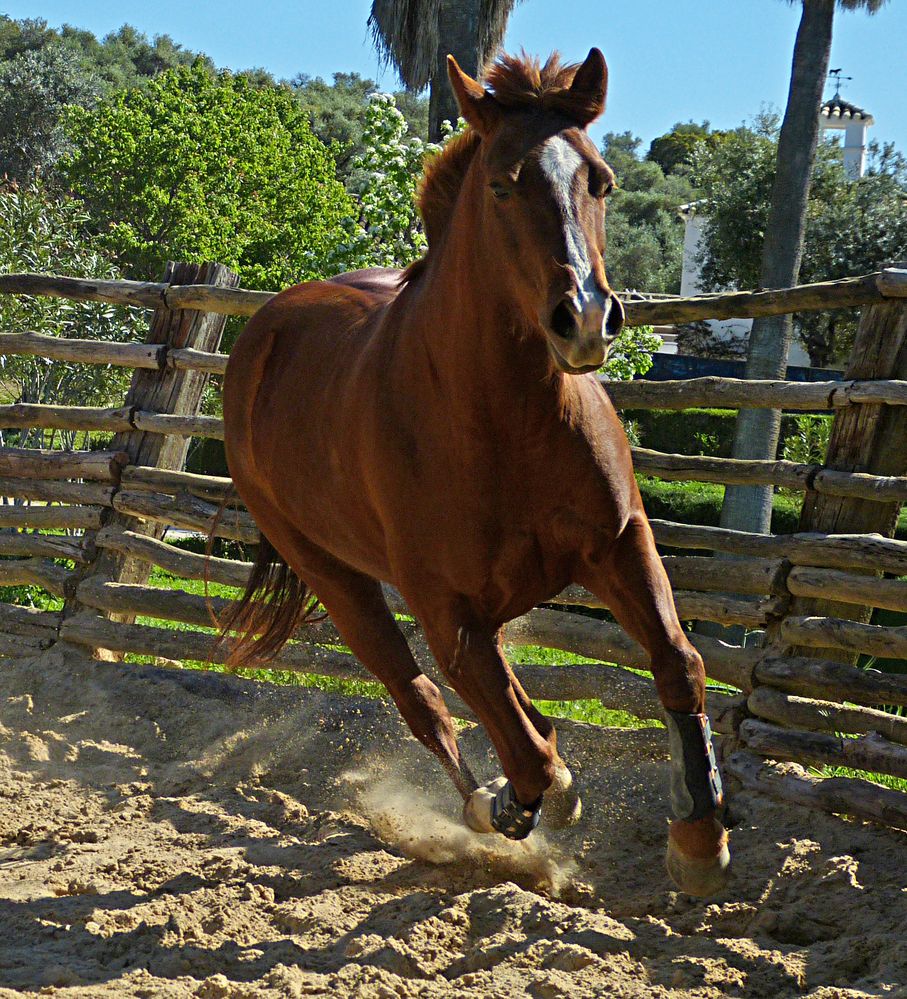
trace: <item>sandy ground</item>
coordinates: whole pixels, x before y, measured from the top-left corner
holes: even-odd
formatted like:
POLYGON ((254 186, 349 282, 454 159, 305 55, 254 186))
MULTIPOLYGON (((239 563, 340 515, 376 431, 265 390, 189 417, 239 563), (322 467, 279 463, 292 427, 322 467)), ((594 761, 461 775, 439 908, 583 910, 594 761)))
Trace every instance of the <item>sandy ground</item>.
MULTIPOLYGON (((605 730, 561 740, 582 789, 586 815, 570 832, 537 831, 524 845, 472 834, 459 822, 456 796, 427 754, 406 735, 392 707, 185 673, 94 664, 53 651, 36 663, 5 661, 0 668, 0 997, 35 993, 63 996, 334 997, 720 997, 907 996, 907 836, 738 795, 732 802, 736 878, 722 896, 705 903, 673 892, 663 871, 666 769, 659 732, 605 730)), ((470 732, 463 742, 478 770, 495 775, 480 732, 470 732)))

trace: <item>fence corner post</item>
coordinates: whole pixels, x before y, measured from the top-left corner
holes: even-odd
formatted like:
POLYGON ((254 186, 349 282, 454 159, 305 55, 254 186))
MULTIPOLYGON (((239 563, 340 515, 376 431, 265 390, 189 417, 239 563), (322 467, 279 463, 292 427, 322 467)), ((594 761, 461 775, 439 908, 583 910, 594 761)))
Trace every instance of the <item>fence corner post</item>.
MULTIPOLYGON (((209 375, 203 371, 179 369, 163 364, 157 370, 136 369, 124 404, 133 411, 194 416, 199 412, 209 375)), ((162 303, 153 314, 145 343, 161 345, 163 360, 170 349, 193 348, 208 352, 217 352, 226 324, 226 315, 185 309, 172 309, 162 303)), ((130 430, 116 435, 111 445, 112 449, 127 452, 128 464, 175 470, 183 469, 189 444, 189 438, 140 430, 130 430)), ((97 550, 78 581, 91 577, 109 582, 144 583, 150 574, 149 563, 108 550, 97 550)), ((167 285, 182 286, 197 284, 235 289, 239 283, 239 276, 225 266, 217 263, 195 264, 168 262, 163 280, 167 285)), ((144 522, 114 509, 105 512, 104 527, 117 527, 161 540, 166 529, 164 525, 144 522)), ((69 617, 85 609, 80 603, 77 594, 64 605, 63 618, 69 617)), ((123 613, 106 613, 108 619, 131 623, 136 615, 123 613)), ((98 650, 96 654, 105 659, 122 656, 98 650)))

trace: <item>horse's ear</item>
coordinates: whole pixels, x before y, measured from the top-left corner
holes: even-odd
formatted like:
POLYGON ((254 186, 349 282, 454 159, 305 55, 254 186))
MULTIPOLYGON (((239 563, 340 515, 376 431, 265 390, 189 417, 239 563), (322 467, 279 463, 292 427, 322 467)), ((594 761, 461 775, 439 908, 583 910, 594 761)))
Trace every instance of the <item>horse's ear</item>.
POLYGON ((483 137, 488 135, 499 122, 501 115, 501 107, 492 95, 477 81, 461 70, 456 60, 452 55, 447 55, 447 66, 450 82, 462 117, 483 137))
POLYGON ((604 113, 608 80, 608 70, 604 56, 598 48, 592 48, 587 57, 577 71, 572 82, 569 93, 576 106, 576 116, 582 125, 587 125, 604 113))

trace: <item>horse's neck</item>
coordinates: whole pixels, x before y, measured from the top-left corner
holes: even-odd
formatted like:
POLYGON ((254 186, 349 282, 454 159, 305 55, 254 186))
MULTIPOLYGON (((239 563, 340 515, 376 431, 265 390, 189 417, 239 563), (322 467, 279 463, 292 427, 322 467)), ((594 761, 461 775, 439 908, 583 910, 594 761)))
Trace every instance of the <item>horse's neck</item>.
POLYGON ((510 395, 517 396, 520 404, 525 406, 530 395, 551 395, 556 377, 552 375, 542 334, 527 331, 527 319, 517 302, 510 299, 499 278, 500 263, 489 250, 478 227, 456 220, 419 279, 407 324, 409 340, 419 341, 411 356, 431 370, 431 376, 464 406, 472 401, 480 407, 508 405, 510 395), (545 393, 537 391, 547 385, 545 393), (494 399, 487 397, 493 389, 494 399))

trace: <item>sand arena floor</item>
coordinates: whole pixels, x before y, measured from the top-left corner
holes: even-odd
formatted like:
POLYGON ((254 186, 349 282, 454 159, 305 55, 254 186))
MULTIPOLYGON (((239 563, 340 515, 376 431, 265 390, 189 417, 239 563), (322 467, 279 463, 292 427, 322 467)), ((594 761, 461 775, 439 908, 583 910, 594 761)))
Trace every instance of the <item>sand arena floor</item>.
MULTIPOLYGON (((38 661, 5 661, 0 668, 0 996, 283 997, 660 997, 907 996, 907 836, 738 794, 731 803, 736 877, 724 894, 706 903, 673 892, 662 869, 667 774, 662 732, 602 730, 562 737, 563 750, 583 790, 585 816, 568 832, 538 832, 522 845, 474 835, 461 826, 455 794, 426 752, 408 737, 392 706, 173 671, 96 664, 55 650, 38 661)), ((486 744, 478 731, 465 734, 465 749, 484 777, 495 775, 486 744)))

